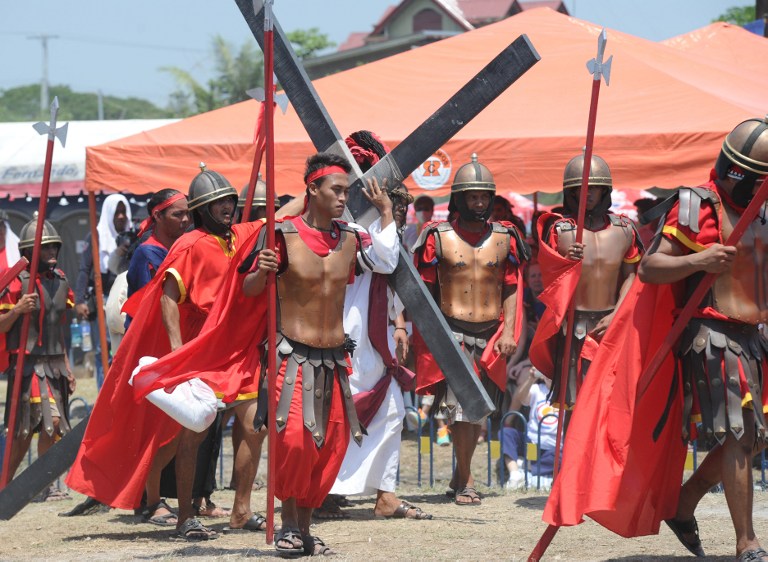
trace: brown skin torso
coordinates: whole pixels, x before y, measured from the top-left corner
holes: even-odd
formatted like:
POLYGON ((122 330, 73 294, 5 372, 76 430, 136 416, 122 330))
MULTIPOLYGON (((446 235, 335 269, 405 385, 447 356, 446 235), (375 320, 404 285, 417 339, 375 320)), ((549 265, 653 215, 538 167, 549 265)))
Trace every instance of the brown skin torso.
POLYGON ((286 270, 277 277, 280 312, 280 331, 287 337, 315 348, 333 348, 344 344, 343 315, 345 287, 356 261, 356 247, 354 234, 341 230, 339 244, 325 257, 320 257, 303 242, 298 233, 284 233, 285 242, 290 259, 286 270))
MULTIPOLYGON (((575 294, 576 310, 597 311, 613 309, 618 303, 621 287, 627 277, 635 272, 635 264, 625 264, 623 260, 633 241, 631 230, 608 222, 608 226, 602 229, 594 230, 583 229, 583 268, 575 294)), ((557 251, 564 256, 568 256, 568 250, 576 242, 576 229, 558 232, 557 251)))
MULTIPOLYGON (((733 260, 733 265, 718 276, 712 290, 714 308, 725 315, 738 321, 754 325, 765 322, 768 318, 768 249, 768 229, 757 219, 748 228, 736 247, 737 251, 733 260)), ((721 207, 721 232, 723 240, 727 240, 740 216, 738 212, 724 202, 721 207)))
POLYGON ((438 264, 438 272, 440 292, 440 309, 447 317, 470 322, 483 322, 499 319, 502 308, 502 290, 505 270, 510 248, 509 234, 492 232, 477 246, 472 246, 462 239, 455 231, 439 232, 442 256, 438 264))

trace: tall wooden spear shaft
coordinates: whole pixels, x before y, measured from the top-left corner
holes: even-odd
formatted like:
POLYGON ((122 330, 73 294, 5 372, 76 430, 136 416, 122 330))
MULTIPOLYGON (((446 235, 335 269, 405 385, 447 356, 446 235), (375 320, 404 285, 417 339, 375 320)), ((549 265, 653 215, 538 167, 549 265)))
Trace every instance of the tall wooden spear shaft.
MULTIPOLYGON (((265 82, 265 104, 266 108, 264 118, 266 146, 266 207, 267 227, 266 247, 275 250, 275 205, 274 132, 274 27, 272 9, 273 0, 265 0, 264 34, 265 82)), ((272 545, 274 537, 274 522, 275 502, 274 498, 276 459, 276 428, 275 424, 277 367, 276 362, 276 277, 274 272, 269 272, 267 279, 267 297, 268 301, 267 326, 267 338, 268 414, 269 437, 268 444, 267 512, 266 543, 272 545)))
MULTIPOLYGON (((587 68, 593 76, 592 89, 583 165, 583 169, 577 217, 576 243, 582 244, 586 210, 587 198, 597 112, 601 78, 605 77, 606 85, 609 85, 612 56, 606 61, 603 60, 607 38, 604 28, 598 38, 598 50, 597 57, 587 62, 587 68)), ((557 478, 560 466, 561 450, 566 394, 571 363, 570 359, 573 340, 573 329, 575 317, 575 298, 571 298, 567 313, 564 352, 561 361, 560 383, 558 399, 559 404, 554 465, 553 478, 557 478)), ((556 526, 549 525, 529 557, 529 562, 539 561, 557 531, 556 526)))
MULTIPOLYGON (((54 142, 57 137, 65 147, 68 124, 56 129, 56 123, 59 106, 58 99, 56 96, 51 105, 51 118, 50 125, 41 121, 32 126, 39 134, 48 136, 42 184, 40 196, 32 259, 29 265, 30 281, 27 289, 30 293, 34 293, 38 274, 41 244, 47 208, 54 142)), ((6 486, 10 478, 10 462, 16 426, 18 409, 30 324, 32 313, 23 316, 17 353, 15 371, 10 403, 5 406, 10 406, 9 418, 0 483, 0 490, 6 486)))

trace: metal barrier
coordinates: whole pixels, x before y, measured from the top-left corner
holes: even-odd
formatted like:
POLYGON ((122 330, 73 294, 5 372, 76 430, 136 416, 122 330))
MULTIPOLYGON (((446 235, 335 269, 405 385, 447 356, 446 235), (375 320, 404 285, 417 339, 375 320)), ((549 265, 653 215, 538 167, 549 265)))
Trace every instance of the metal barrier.
POLYGON ((85 410, 86 416, 92 410, 92 406, 90 406, 86 400, 82 397, 74 397, 69 400, 68 411, 67 413, 70 420, 72 418, 73 406, 76 403, 81 403, 85 410))

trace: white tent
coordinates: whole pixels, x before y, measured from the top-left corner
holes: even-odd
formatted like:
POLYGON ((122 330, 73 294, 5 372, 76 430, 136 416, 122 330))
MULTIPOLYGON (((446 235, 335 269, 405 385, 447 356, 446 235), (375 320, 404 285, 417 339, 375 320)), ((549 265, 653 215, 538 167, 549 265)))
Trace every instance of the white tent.
MULTIPOLYGON (((144 120, 72 121, 69 125, 65 148, 56 141, 51 176, 50 195, 76 194, 84 189, 85 167, 85 147, 100 144, 176 122, 176 118, 144 120)), ((34 196, 40 193, 45 158, 47 137, 39 135, 33 128, 31 122, 18 122, 14 123, 0 123, 0 196, 23 197, 28 194, 34 196)), ((140 167, 141 162, 135 164, 140 167)))

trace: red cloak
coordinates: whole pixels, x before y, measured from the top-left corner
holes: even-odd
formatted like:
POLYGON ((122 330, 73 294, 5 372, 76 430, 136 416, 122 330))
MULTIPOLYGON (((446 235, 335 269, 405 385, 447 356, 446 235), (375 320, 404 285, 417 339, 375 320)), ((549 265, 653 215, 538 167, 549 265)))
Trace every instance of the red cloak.
MULTIPOLYGON (((553 359, 556 347, 556 340, 567 315, 568 308, 576 290, 582 270, 582 262, 565 258, 543 241, 539 246, 538 259, 541 267, 543 284, 545 288, 537 298, 547 306, 540 320, 529 350, 529 357, 532 364, 547 377, 552 379, 556 376, 553 359)), ((563 219, 557 214, 545 213, 538 219, 537 226, 539 240, 543 240, 543 231, 557 219, 563 219)))
POLYGON ((640 374, 664 339, 673 322, 674 301, 670 286, 646 285, 636 279, 618 310, 599 347, 584 382, 567 431, 562 467, 548 500, 543 517, 545 522, 560 526, 576 525, 586 515, 613 532, 626 537, 657 534, 660 522, 675 515, 687 449, 681 436, 682 392, 678 381, 669 403, 668 398, 675 382, 674 357, 670 354, 656 375, 641 403, 636 404, 637 385, 640 374), (667 407, 666 422, 654 441, 654 432, 667 407))
MULTIPOLYGON (((219 244, 199 229, 181 237, 173 246, 152 281, 133 296, 139 304, 135 309, 134 318, 115 356, 93 410, 77 457, 66 479, 67 485, 75 490, 116 508, 133 509, 139 505, 148 473, 157 449, 171 441, 181 429, 179 425, 147 400, 138 400, 128 382, 141 356, 163 357, 170 353, 170 343, 161 318, 160 299, 163 293, 163 282, 167 273, 185 281, 186 299, 199 290, 201 301, 214 296, 218 290, 207 287, 193 287, 190 281, 204 265, 205 258, 189 259, 193 252, 210 255, 209 243, 219 244)), ((196 335, 206 317, 205 309, 195 306, 179 306, 182 341, 187 341, 196 335)), ((249 248, 248 242, 242 243, 262 223, 250 223, 233 227, 238 245, 249 248)))

